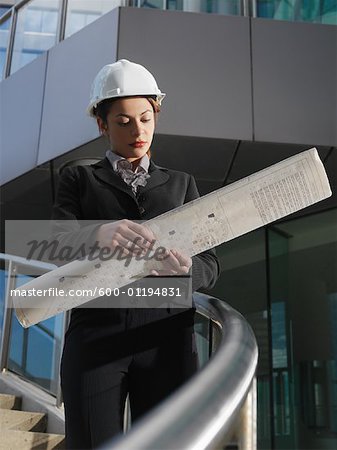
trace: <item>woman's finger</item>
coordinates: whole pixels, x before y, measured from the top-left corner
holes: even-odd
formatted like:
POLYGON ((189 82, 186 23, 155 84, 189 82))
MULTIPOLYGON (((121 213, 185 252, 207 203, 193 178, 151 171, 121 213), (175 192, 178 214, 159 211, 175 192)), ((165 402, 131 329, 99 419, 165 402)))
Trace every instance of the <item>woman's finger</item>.
POLYGON ((180 252, 176 249, 172 249, 171 252, 175 257, 181 266, 191 267, 192 265, 192 259, 188 256, 180 252))
POLYGON ((138 240, 130 240, 119 234, 114 234, 114 239, 116 243, 115 248, 120 247, 125 249, 129 252, 128 253, 136 256, 140 255, 144 255, 149 250, 145 248, 145 247, 138 244, 138 240))
POLYGON ((141 225, 137 223, 132 221, 128 221, 128 228, 134 232, 136 234, 140 236, 146 241, 150 243, 151 243, 156 240, 156 237, 150 228, 145 225, 141 225))
POLYGON ((118 234, 122 238, 121 242, 124 246, 126 241, 130 242, 129 246, 133 245, 134 247, 138 247, 144 249, 144 250, 148 250, 154 245, 153 241, 151 242, 144 238, 144 236, 139 234, 136 232, 131 228, 127 226, 123 226, 119 227, 116 234, 118 234))
POLYGON ((169 257, 165 258, 163 262, 166 267, 170 267, 173 270, 180 272, 181 270, 184 274, 186 271, 186 267, 188 271, 192 264, 192 262, 191 258, 186 256, 174 249, 169 251, 169 257))
POLYGON ((168 269, 154 270, 154 268, 151 272, 151 275, 160 276, 170 276, 177 275, 178 273, 178 272, 174 270, 168 269))
POLYGON ((167 250, 164 258, 161 262, 161 267, 156 269, 154 275, 178 275, 180 274, 185 275, 189 273, 190 268, 192 264, 192 259, 184 255, 176 250, 167 250))

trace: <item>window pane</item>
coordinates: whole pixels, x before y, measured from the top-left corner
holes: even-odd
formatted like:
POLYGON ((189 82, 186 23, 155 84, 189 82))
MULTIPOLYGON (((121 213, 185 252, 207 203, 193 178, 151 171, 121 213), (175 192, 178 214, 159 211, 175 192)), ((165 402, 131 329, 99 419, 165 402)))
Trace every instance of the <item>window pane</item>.
POLYGON ((141 7, 154 8, 163 9, 164 7, 164 1, 162 0, 141 0, 141 4, 140 5, 141 7))
MULTIPOLYGON (((14 313, 11 325, 8 367, 12 371, 20 375, 52 393, 56 395, 58 377, 59 363, 61 352, 61 341, 63 329, 63 314, 59 314, 55 316, 29 328, 25 329, 20 325, 14 313)), ((17 275, 17 287, 29 281, 31 277, 23 275, 17 275)))
MULTIPOLYGON (((168 0, 167 5, 168 9, 188 11, 201 12, 213 13, 229 15, 241 15, 241 4, 240 0, 168 0)), ((152 3, 152 0, 148 0, 149 3, 152 3)))
POLYGON ((13 73, 56 44, 57 40, 57 31, 58 17, 60 10, 60 0, 34 0, 18 11, 17 23, 16 27, 12 61, 11 68, 11 73, 13 73))
POLYGON ((337 24, 337 0, 257 0, 257 13, 258 17, 263 17, 281 20, 298 21, 305 21, 318 23, 337 24))
POLYGON ((269 263, 270 285, 270 294, 272 305, 272 324, 273 366, 275 395, 274 401, 275 449, 295 448, 299 450, 329 448, 337 448, 336 429, 337 393, 337 380, 336 376, 337 360, 337 266, 336 262, 337 250, 337 209, 286 221, 275 225, 269 234, 269 242, 270 258, 269 263))
POLYGON ((9 7, 5 6, 0 6, 0 17, 9 9, 11 8, 8 6, 9 7))
POLYGON ((114 8, 121 6, 125 6, 126 3, 125 0, 68 0, 67 14, 66 19, 66 24, 65 37, 67 37, 78 31, 101 16, 114 8))

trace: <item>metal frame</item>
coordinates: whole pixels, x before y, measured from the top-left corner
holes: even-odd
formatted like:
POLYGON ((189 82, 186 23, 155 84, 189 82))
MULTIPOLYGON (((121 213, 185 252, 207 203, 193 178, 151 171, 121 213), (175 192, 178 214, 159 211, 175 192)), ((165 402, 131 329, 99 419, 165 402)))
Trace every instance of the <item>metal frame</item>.
POLYGON ((242 6, 241 12, 243 13, 243 16, 248 17, 250 16, 250 0, 241 0, 242 6))
POLYGON ((257 16, 257 0, 251 0, 251 17, 256 18, 257 16))
MULTIPOLYGON (((56 401, 56 405, 57 407, 61 407, 63 402, 62 389, 61 390, 60 375, 60 371, 61 357, 58 363, 58 380, 57 384, 56 401)), ((64 345, 65 334, 67 330, 70 320, 71 311, 67 311, 64 313, 63 322, 63 327, 61 341, 60 345, 61 351, 61 353, 64 345)))
POLYGON ((8 33, 7 49, 5 63, 4 67, 3 78, 7 78, 9 76, 10 70, 10 66, 12 57, 12 53, 14 40, 14 32, 16 24, 16 15, 15 10, 13 7, 12 9, 8 11, 8 15, 7 13, 3 16, 3 20, 1 23, 5 22, 10 16, 10 23, 8 33))
POLYGON ((58 19, 59 20, 58 25, 58 29, 57 34, 58 38, 58 42, 61 42, 65 37, 66 24, 67 12, 68 4, 68 0, 61 0, 61 10, 58 19))
POLYGON ((7 368, 8 362, 9 346, 10 342, 9 341, 13 309, 12 308, 12 300, 9 294, 11 289, 14 289, 15 285, 16 269, 15 263, 11 260, 9 260, 8 271, 8 281, 6 289, 4 307, 4 313, 2 333, 1 337, 0 352, 0 372, 7 368))

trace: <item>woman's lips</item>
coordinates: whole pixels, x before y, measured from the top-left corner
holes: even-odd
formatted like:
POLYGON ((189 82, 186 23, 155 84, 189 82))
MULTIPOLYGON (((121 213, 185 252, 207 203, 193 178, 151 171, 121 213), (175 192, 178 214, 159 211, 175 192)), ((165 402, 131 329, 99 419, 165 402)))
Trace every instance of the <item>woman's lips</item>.
POLYGON ((137 142, 133 142, 131 145, 130 143, 131 147, 137 148, 141 148, 145 146, 144 145, 147 143, 143 141, 138 141, 137 142))
POLYGON ((135 148, 140 148, 142 147, 147 143, 143 141, 138 141, 140 142, 135 142, 131 144, 130 145, 135 148))

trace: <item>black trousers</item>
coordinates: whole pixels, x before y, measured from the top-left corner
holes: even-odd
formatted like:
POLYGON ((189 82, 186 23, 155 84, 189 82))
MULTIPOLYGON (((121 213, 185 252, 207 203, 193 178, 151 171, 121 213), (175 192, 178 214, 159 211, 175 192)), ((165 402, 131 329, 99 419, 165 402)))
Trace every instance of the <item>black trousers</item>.
POLYGON ((195 373, 198 367, 198 361, 193 328, 195 309, 191 308, 186 310, 136 309, 100 310, 93 309, 73 311, 71 323, 66 335, 61 364, 61 382, 65 408, 66 430, 66 449, 86 449, 97 448, 103 443, 122 432, 125 400, 129 392, 132 421, 137 420, 181 385, 195 373))

